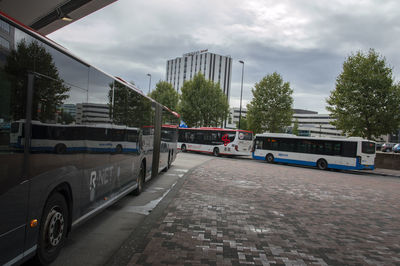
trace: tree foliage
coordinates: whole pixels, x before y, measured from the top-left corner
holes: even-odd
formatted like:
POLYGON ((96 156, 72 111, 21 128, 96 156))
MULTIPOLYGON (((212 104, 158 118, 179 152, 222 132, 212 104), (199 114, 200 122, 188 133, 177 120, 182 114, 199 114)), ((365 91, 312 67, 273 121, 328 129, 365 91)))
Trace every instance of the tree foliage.
POLYGON ((255 88, 252 89, 253 99, 247 106, 247 121, 249 129, 255 133, 259 133, 267 131, 272 132, 283 132, 284 128, 290 125, 293 114, 292 106, 293 102, 292 96, 293 91, 290 87, 289 82, 284 82, 282 78, 278 73, 275 72, 264 77, 260 82, 255 84, 255 88))
POLYGON ((69 97, 67 93, 70 89, 59 76, 58 70, 54 62, 51 54, 42 46, 36 41, 28 43, 24 40, 17 44, 16 50, 12 50, 8 56, 4 68, 5 72, 9 75, 9 79, 13 89, 11 92, 11 113, 12 119, 17 120, 25 117, 26 112, 27 84, 27 76, 28 72, 36 72, 35 79, 32 103, 32 119, 44 122, 54 121, 56 118, 57 108, 63 104, 65 100, 69 97))
POLYGON ((249 130, 248 127, 248 125, 247 118, 242 116, 240 120, 240 129, 239 126, 239 122, 236 122, 236 126, 238 129, 245 130, 249 130))
POLYGON ((154 111, 152 108, 152 102, 130 88, 118 82, 114 82, 109 84, 110 89, 108 95, 109 100, 109 104, 110 116, 115 124, 120 125, 125 125, 131 127, 135 127, 152 126, 154 122, 153 119, 154 115, 154 111))
POLYGON ((184 83, 182 89, 180 108, 180 114, 189 127, 214 126, 221 126, 224 120, 226 119, 229 112, 229 106, 227 98, 220 88, 219 84, 205 79, 203 75, 200 73, 195 75, 193 79, 184 83))
POLYGON ((297 135, 299 135, 299 123, 297 118, 296 117, 292 130, 292 134, 297 135))
POLYGON ((165 81, 159 81, 156 85, 156 89, 152 91, 152 92, 148 95, 159 103, 162 104, 172 110, 177 110, 179 98, 179 95, 172 86, 171 84, 165 81))
POLYGON ((358 52, 349 56, 343 64, 343 70, 336 80, 336 88, 331 92, 330 96, 327 100, 328 105, 327 109, 335 120, 332 124, 342 131, 352 136, 359 136, 370 139, 385 134, 391 133, 398 129, 400 122, 400 89, 399 85, 394 84, 392 76, 392 69, 386 65, 386 60, 382 57, 374 50, 370 49, 368 53, 358 52))

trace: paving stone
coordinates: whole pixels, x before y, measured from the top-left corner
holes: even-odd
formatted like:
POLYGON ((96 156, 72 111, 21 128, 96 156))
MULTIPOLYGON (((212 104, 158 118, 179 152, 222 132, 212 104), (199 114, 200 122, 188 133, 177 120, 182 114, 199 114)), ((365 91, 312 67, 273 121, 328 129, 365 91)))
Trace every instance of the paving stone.
POLYGON ((132 257, 129 265, 400 265, 400 179, 396 178, 346 173, 335 171, 321 171, 316 169, 225 158, 217 158, 199 167, 186 176, 185 182, 162 216, 148 235, 146 248, 132 257))

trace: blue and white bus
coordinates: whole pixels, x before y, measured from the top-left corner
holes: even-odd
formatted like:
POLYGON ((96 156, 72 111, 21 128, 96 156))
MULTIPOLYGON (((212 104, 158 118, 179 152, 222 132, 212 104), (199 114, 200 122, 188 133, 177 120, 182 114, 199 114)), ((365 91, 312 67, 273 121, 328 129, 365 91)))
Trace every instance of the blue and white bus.
MULTIPOLYGON (((75 152, 110 152, 117 153, 138 152, 139 144, 142 137, 142 131, 138 128, 108 124, 93 124, 89 125, 67 124, 53 124, 43 123, 39 121, 31 121, 31 132, 30 144, 32 152, 53 152, 57 154, 61 154, 75 152)), ((23 149, 25 142, 25 136, 24 132, 25 120, 13 122, 11 125, 10 138, 10 144, 17 149, 23 149)))
POLYGON ((0 46, 0 255, 0 265, 18 265, 31 258, 42 264, 50 264, 58 255, 68 234, 81 223, 128 194, 140 194, 146 181, 156 176, 163 170, 167 170, 176 157, 179 115, 146 96, 133 85, 107 74, 73 55, 63 47, 40 35, 0 12, 1 34, 8 36, 0 46))
POLYGON ((257 134, 253 142, 252 153, 253 159, 264 160, 270 163, 274 162, 287 163, 311 166, 315 166, 322 170, 330 168, 348 170, 374 169, 375 151, 375 142, 356 137, 346 138, 301 137, 289 134, 280 134, 269 133, 265 134, 257 134))

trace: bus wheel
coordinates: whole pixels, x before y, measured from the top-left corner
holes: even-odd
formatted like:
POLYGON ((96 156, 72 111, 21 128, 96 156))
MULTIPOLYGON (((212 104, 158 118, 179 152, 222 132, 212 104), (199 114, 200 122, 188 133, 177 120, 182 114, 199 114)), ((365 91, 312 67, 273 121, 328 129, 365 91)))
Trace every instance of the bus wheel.
POLYGON ((57 144, 54 149, 55 153, 58 154, 64 154, 66 151, 66 146, 63 144, 57 144))
POLYGON ((183 152, 187 152, 186 146, 184 143, 181 147, 181 151, 183 152))
POLYGON ((269 153, 268 155, 267 153, 266 160, 268 163, 273 163, 274 161, 274 156, 273 155, 269 153))
POLYGON ((214 148, 213 153, 214 156, 218 157, 219 155, 219 148, 214 148))
POLYGON ((142 192, 145 178, 145 167, 143 161, 141 164, 140 171, 139 175, 136 180, 137 182, 137 188, 133 191, 134 195, 138 195, 142 192))
POLYGON ((59 193, 55 193, 50 196, 47 202, 44 209, 43 215, 40 222, 40 227, 38 243, 37 252, 35 259, 38 262, 43 265, 47 265, 56 259, 65 241, 67 231, 68 215, 69 215, 68 211, 67 204, 64 197, 59 193))
POLYGON ((326 161, 327 160, 321 159, 320 158, 317 162, 317 167, 321 170, 326 170, 328 165, 326 161))
POLYGON ((116 147, 115 152, 117 153, 121 153, 122 151, 122 147, 119 143, 116 147))

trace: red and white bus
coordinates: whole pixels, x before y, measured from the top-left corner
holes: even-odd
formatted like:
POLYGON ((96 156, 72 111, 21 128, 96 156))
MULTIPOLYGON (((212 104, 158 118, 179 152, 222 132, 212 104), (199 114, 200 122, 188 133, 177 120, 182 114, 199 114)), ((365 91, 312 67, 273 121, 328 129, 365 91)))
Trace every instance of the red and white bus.
POLYGON ((201 152, 212 154, 215 156, 224 155, 250 155, 253 136, 253 132, 244 130, 236 130, 219 128, 205 127, 199 128, 179 128, 178 147, 182 152, 190 151, 201 152))

